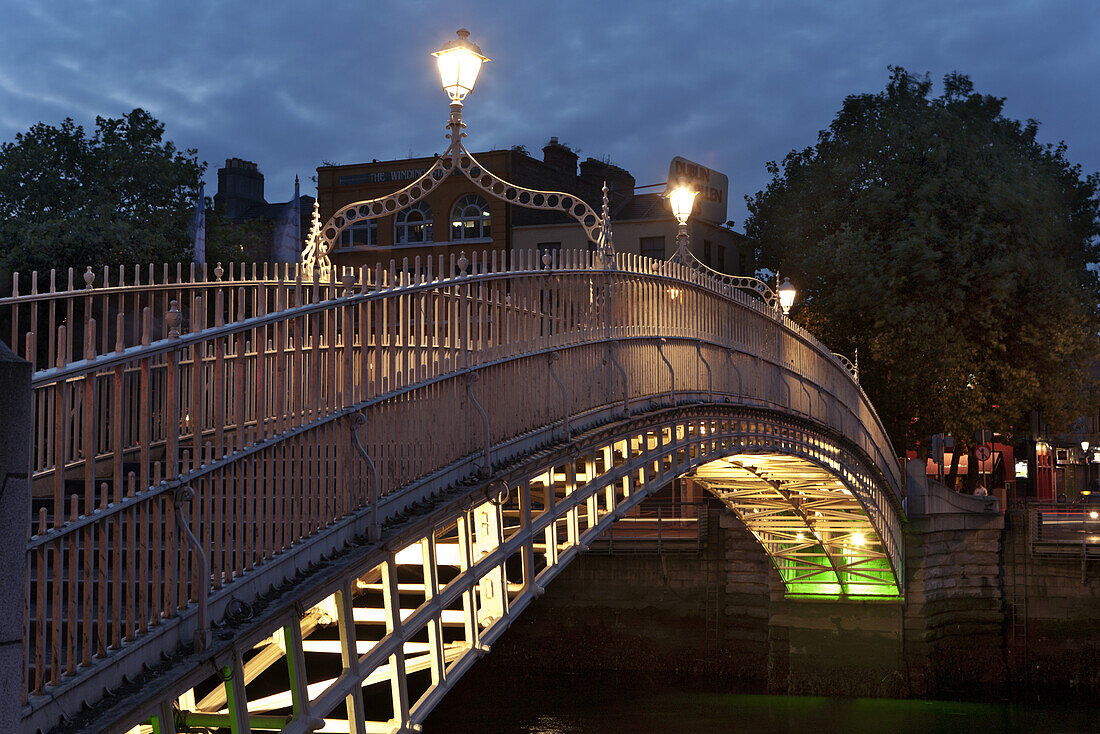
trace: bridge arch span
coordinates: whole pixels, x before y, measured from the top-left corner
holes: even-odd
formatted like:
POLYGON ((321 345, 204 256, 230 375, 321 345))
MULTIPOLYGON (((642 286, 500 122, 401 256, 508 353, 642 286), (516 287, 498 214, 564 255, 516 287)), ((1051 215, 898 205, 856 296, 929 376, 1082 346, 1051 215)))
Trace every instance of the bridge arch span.
MULTIPOLYGON (((64 327, 48 347, 59 359, 34 374, 33 480, 44 501, 27 546, 28 592, 26 711, 27 728, 44 730, 140 671, 148 661, 193 644, 197 662, 163 688, 189 690, 209 670, 212 624, 243 604, 266 603, 270 588, 332 621, 333 588, 310 585, 315 568, 370 548, 382 529, 410 518, 427 523, 452 487, 469 487, 470 477, 494 477, 513 503, 538 477, 510 474, 559 451, 588 451, 584 473, 549 471, 547 484, 564 495, 545 497, 558 537, 512 554, 505 515, 495 523, 490 501, 475 504, 483 518, 449 519, 447 534, 436 537, 453 554, 461 523, 501 529, 501 543, 482 546, 467 532, 470 557, 455 578, 477 579, 478 595, 495 595, 501 611, 539 588, 584 540, 648 493, 654 482, 688 474, 745 516, 784 516, 787 529, 759 528, 759 537, 794 594, 832 574, 830 591, 850 597, 875 578, 886 589, 902 577, 900 470, 874 409, 843 363, 808 333, 759 302, 689 267, 621 254, 610 269, 585 253, 471 254, 470 260, 417 262, 342 274, 339 284, 280 280, 222 289, 219 281, 174 285, 157 296, 166 303, 167 338, 155 339, 151 306, 142 306, 141 344, 127 346, 124 315, 83 325, 85 352, 72 360, 64 327), (475 573, 473 555, 483 552, 509 573, 520 563, 521 580, 475 573), (833 495, 784 486, 816 466, 833 495), (861 538, 799 511, 859 517, 861 538), (800 457, 798 467, 754 464, 757 455, 800 457), (796 518, 820 543, 797 543, 796 518)), ((401 619, 381 608, 370 650, 396 634, 401 619)), ((354 578, 402 567, 395 555, 354 578)), ((284 652, 310 631, 301 627, 280 643, 284 652)), ((361 592, 381 593, 382 576, 374 575, 361 592)), ((284 616, 256 644, 293 624, 284 616)), ((464 611, 438 601, 429 606, 451 616, 464 611)), ((301 707, 324 692, 294 693, 301 707)), ((198 707, 191 711, 217 718, 227 711, 198 707)), ((468 630, 469 649, 477 650, 478 630, 468 630)), ((100 301, 81 295, 91 314, 100 301)), ((291 723, 308 719, 303 707, 291 723)), ((328 697, 316 707, 331 713, 328 697)))
MULTIPOLYGON (((222 674, 191 674, 166 687, 180 726, 232 726, 236 713, 247 709, 252 731, 304 732, 323 721, 326 731, 410 731, 420 724, 449 688, 571 561, 618 519, 674 478, 687 477, 704 485, 741 517, 774 562, 790 594, 898 595, 895 549, 899 537, 888 483, 856 445, 805 420, 767 409, 727 405, 692 404, 651 410, 597 426, 528 456, 504 471, 436 498, 430 506, 388 524, 381 539, 322 564, 226 641, 216 641, 209 658, 225 663, 222 674), (804 522, 805 533, 818 533, 817 542, 797 543, 789 520, 799 511, 824 515, 820 522, 804 522), (819 473, 811 482, 832 481, 814 494, 801 485, 808 467, 819 473), (762 486, 729 489, 754 469, 762 486), (719 465, 738 466, 743 475, 732 476, 719 465), (863 535, 857 549, 850 540, 856 533, 863 535), (787 527, 774 527, 779 517, 787 517, 787 527)), ((155 710, 130 710, 127 719, 156 716, 155 710)))

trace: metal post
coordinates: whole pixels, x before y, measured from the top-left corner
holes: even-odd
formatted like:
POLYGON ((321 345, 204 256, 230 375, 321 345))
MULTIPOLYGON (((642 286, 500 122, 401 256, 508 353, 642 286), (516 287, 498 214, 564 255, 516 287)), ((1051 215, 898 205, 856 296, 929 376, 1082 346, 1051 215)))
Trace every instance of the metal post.
POLYGON ((230 727, 232 734, 250 734, 251 730, 247 708, 247 698, 245 692, 245 683, 243 673, 243 664, 238 652, 234 650, 234 658, 232 664, 221 668, 220 675, 225 687, 230 721, 230 727))
POLYGON ((690 238, 687 229, 687 223, 679 223, 677 238, 677 256, 681 263, 687 264, 689 262, 688 258, 690 238))
POLYGON ((660 503, 657 506, 657 545, 658 553, 659 555, 663 552, 662 537, 662 509, 660 503))
MULTIPOLYGON (((341 650, 341 660, 344 668, 357 676, 359 672, 359 666, 353 604, 354 582, 349 579, 336 594, 338 622, 341 650)), ((365 723, 365 715, 361 690, 357 689, 345 698, 350 734, 366 734, 365 723)))
POLYGON ((310 720, 310 704, 307 685, 304 655, 300 623, 295 619, 283 626, 284 643, 292 703, 292 710, 295 720, 310 720))
MULTIPOLYGON (((32 414, 31 363, 20 358, 0 340, 0 414, 4 415, 0 423, 0 532, 9 540, 26 538, 30 505, 29 469, 31 460, 32 414)), ((26 691, 23 625, 27 566, 24 542, 5 542, 0 553, 0 674, 0 731, 21 731, 20 707, 26 691)))

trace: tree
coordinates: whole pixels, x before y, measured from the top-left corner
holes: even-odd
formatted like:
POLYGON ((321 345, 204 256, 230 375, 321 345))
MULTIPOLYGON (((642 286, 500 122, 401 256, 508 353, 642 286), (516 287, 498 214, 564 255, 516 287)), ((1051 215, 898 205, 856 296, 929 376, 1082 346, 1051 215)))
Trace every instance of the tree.
POLYGON ((969 77, 956 73, 945 76, 942 96, 932 98, 929 75, 917 76, 894 66, 885 92, 848 96, 828 129, 820 132, 816 146, 789 153, 780 165, 768 163, 772 178, 766 189, 747 199, 750 214, 745 231, 756 243, 759 264, 790 277, 801 293, 792 316, 834 349, 849 356, 858 348, 862 383, 898 449, 943 431, 968 444, 977 429, 1010 432, 1032 408, 1041 410, 1052 425, 1065 424, 1097 403, 1088 371, 1097 353, 1098 279, 1087 263, 1096 262, 1100 229, 1100 179, 1066 160, 1066 146, 1037 143, 1038 122, 1006 119, 1001 98, 975 93, 969 77))
POLYGON ((87 138, 82 127, 67 118, 58 127, 40 123, 0 147, 0 263, 8 269, 24 271, 154 262, 188 259, 192 245, 187 229, 205 165, 198 161, 196 150, 178 151, 173 143, 163 139, 164 125, 140 108, 118 119, 97 117, 95 132, 87 138))
POLYGON ((206 206, 206 261, 212 265, 221 261, 227 269, 230 262, 241 263, 261 262, 267 258, 275 222, 269 219, 252 219, 232 220, 213 208, 208 198, 206 206))

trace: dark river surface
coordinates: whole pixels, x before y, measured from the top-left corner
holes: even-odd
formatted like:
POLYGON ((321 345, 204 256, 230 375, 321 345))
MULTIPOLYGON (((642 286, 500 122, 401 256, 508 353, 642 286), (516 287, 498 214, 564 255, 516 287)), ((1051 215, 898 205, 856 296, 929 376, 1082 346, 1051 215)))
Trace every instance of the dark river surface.
POLYGON ((739 734, 949 734, 976 732, 980 734, 1017 734, 1026 732, 1068 734, 1100 732, 1100 708, 1083 702, 1047 703, 967 702, 729 694, 693 688, 691 684, 663 685, 651 681, 641 686, 590 676, 547 676, 527 679, 522 686, 499 682, 474 691, 465 679, 448 695, 425 723, 424 734, 570 734, 586 732, 645 734, 664 732, 735 732, 739 734))

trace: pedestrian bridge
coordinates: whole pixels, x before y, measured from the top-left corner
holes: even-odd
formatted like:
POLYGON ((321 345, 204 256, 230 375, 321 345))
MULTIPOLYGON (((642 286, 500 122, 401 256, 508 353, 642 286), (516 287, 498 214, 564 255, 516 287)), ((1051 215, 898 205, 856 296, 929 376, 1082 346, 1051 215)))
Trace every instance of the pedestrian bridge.
POLYGON ((853 598, 902 595, 901 476, 891 445, 851 366, 767 303, 725 278, 680 263, 563 252, 428 259, 334 275, 289 268, 87 271, 83 284, 53 282, 0 300, 14 349, 33 362, 31 456, 33 511, 26 546, 24 724, 26 731, 179 730, 373 732, 414 731, 445 692, 564 567, 617 519, 673 478, 690 477, 739 516, 771 559, 789 594, 853 598))

